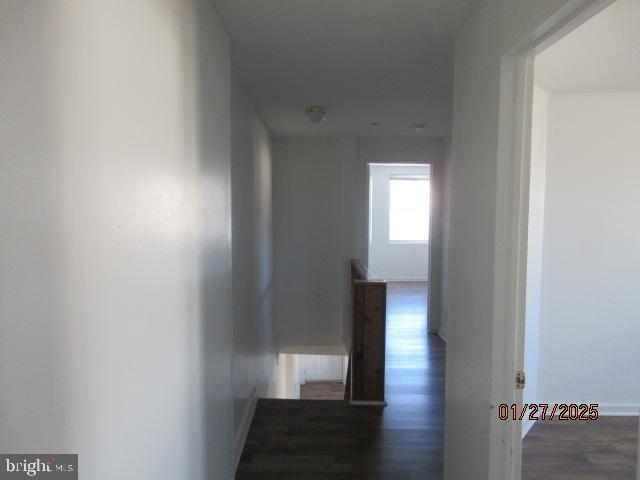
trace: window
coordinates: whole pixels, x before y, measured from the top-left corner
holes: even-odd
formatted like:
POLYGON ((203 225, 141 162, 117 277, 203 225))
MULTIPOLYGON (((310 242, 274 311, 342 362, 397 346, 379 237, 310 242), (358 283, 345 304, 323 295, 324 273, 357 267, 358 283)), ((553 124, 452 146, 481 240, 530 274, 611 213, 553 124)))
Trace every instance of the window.
POLYGON ((390 181, 389 224, 389 241, 394 242, 427 242, 429 238, 430 183, 429 179, 425 176, 391 176, 390 181))

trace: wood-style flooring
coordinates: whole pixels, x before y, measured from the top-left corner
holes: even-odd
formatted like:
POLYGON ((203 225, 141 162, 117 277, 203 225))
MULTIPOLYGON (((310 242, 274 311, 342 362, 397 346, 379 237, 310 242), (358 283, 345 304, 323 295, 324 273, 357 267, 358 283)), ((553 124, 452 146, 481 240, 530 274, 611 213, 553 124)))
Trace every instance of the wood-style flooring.
POLYGON ((523 441, 523 480, 636 480, 636 460, 638 448, 638 417, 601 417, 596 421, 537 421, 523 441))
POLYGON ((344 400, 345 385, 341 382, 327 381, 314 381, 312 382, 307 382, 300 386, 300 399, 305 400, 344 400))
MULTIPOLYGON (((260 400, 254 418, 236 476, 240 480, 258 479, 287 480, 355 480, 360 479, 425 480, 442 478, 445 346, 440 338, 426 333, 426 288, 422 284, 392 284, 388 291, 387 343, 386 360, 386 399, 389 404, 387 408, 353 407, 342 401, 320 400, 260 400)), ((525 438, 523 448, 523 480, 634 480, 638 437, 638 417, 603 417, 596 422, 538 422, 525 438)))
POLYGON ((240 480, 255 479, 354 480, 358 479, 423 480, 442 478, 444 380, 444 344, 440 338, 426 333, 426 284, 389 284, 388 296, 386 368, 386 393, 387 407, 352 407, 343 401, 309 400, 259 400, 236 477, 240 480))

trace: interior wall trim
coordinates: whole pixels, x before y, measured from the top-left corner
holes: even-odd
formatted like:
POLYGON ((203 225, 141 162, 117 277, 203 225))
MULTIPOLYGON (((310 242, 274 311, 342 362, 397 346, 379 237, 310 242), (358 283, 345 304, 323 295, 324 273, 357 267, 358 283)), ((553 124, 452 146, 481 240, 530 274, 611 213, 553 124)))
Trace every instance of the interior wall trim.
POLYGON ((236 433, 234 445, 234 471, 237 470, 250 428, 256 409, 258 399, 255 387, 251 393, 247 406, 245 410, 239 430, 236 433))

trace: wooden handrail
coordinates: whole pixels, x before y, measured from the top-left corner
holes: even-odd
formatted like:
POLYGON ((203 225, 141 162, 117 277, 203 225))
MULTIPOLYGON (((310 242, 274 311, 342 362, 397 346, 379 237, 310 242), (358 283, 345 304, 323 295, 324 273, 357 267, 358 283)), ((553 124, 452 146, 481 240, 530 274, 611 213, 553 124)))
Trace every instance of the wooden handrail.
POLYGON ((351 260, 352 320, 352 339, 348 373, 349 381, 346 388, 350 390, 345 393, 345 398, 349 398, 352 404, 364 403, 386 405, 384 398, 386 318, 386 303, 387 285, 384 280, 374 278, 360 260, 351 260))

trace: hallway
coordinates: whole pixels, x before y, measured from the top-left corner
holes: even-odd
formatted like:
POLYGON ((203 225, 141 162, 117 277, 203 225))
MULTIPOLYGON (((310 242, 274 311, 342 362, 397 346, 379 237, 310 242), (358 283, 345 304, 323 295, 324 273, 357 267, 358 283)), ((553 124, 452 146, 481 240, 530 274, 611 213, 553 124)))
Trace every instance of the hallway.
POLYGON ((236 479, 370 479, 409 480, 438 479, 442 477, 445 343, 438 337, 426 334, 426 284, 390 283, 388 289, 386 369, 386 408, 370 407, 352 407, 341 401, 285 400, 260 400, 251 427, 237 473, 236 479))

